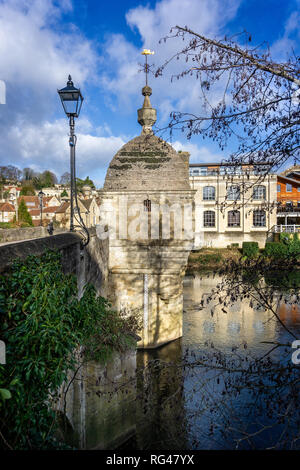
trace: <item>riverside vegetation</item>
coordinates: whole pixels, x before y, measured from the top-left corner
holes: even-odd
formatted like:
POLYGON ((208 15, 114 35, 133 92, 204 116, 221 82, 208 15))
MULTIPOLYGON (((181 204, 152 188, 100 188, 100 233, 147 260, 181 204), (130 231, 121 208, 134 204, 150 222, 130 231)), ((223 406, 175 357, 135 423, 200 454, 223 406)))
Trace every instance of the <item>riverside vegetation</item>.
POLYGON ((0 323, 1 339, 6 343, 6 365, 0 365, 0 449, 46 449, 57 448, 61 446, 55 438, 58 420, 54 408, 62 383, 67 380, 68 373, 76 368, 76 352, 80 348, 85 360, 106 361, 115 350, 121 352, 136 345, 134 332, 137 328, 137 320, 130 315, 125 318, 112 309, 107 300, 97 295, 93 286, 87 285, 82 297, 78 299, 77 281, 75 275, 62 273, 60 253, 49 251, 40 257, 30 256, 24 261, 15 261, 9 274, 0 277, 0 323))
POLYGON ((264 249, 260 250, 257 242, 243 242, 242 249, 239 249, 237 245, 233 244, 225 249, 221 248, 203 248, 197 251, 191 252, 188 262, 188 271, 205 271, 223 268, 228 262, 233 262, 237 263, 240 260, 252 260, 262 256, 265 262, 271 263, 277 260, 290 259, 294 258, 296 261, 300 256, 300 242, 298 233, 290 234, 282 232, 284 233, 279 234, 279 242, 266 242, 264 249))

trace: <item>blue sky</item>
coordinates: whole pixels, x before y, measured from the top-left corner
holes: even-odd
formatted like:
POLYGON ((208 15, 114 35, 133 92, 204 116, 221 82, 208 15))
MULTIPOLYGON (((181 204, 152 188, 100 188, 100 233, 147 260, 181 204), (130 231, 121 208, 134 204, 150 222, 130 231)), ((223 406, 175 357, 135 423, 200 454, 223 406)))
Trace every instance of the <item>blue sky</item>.
MULTIPOLYGON (((6 105, 0 105, 0 165, 13 164, 21 168, 29 166, 39 171, 50 169, 59 176, 69 168, 68 140, 68 127, 56 91, 65 85, 67 75, 71 73, 75 85, 80 86, 85 99, 76 129, 78 137, 77 152, 77 172, 80 177, 90 176, 101 187, 108 164, 118 149, 127 141, 140 133, 140 127, 137 122, 136 111, 142 104, 141 88, 145 80, 138 64, 142 62, 141 49, 145 47, 156 51, 152 59, 156 66, 181 46, 173 40, 159 46, 158 42, 174 24, 187 25, 198 32, 210 36, 222 36, 239 32, 244 29, 251 32, 254 44, 267 40, 270 44, 275 58, 283 60, 292 48, 297 49, 300 37, 299 20, 299 0, 195 0, 125 1, 117 0, 113 2, 98 0, 0 0, 0 79, 4 80, 7 88, 6 105)), ((179 64, 175 63, 164 77, 150 79, 153 90, 152 104, 158 111, 158 126, 164 126, 172 109, 195 112, 200 109, 201 102, 197 81, 170 83, 170 74, 179 70, 179 64)), ((190 150, 192 162, 215 161, 225 157, 216 145, 209 141, 195 138, 188 142, 180 133, 174 136, 172 143, 176 149, 190 150)))

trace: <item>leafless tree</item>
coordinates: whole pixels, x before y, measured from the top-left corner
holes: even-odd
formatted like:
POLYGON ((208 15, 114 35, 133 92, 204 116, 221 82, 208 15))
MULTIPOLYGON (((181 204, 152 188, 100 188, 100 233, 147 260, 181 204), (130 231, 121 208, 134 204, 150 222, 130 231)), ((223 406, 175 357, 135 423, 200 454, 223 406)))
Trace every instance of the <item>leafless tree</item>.
POLYGON ((284 62, 277 62, 272 59, 270 48, 265 43, 258 46, 252 46, 252 36, 245 32, 222 40, 208 38, 186 27, 177 26, 171 29, 170 34, 162 39, 165 41, 180 37, 187 44, 157 69, 156 76, 162 75, 171 62, 177 59, 185 58, 186 66, 171 78, 180 79, 187 76, 195 78, 199 83, 199 91, 203 99, 202 109, 196 114, 173 111, 168 128, 171 132, 175 129, 181 129, 189 139, 194 135, 200 135, 216 141, 222 150, 231 142, 236 147, 229 160, 233 163, 271 162, 274 169, 290 158, 299 161, 300 135, 300 115, 300 75, 299 58, 294 53, 284 62))

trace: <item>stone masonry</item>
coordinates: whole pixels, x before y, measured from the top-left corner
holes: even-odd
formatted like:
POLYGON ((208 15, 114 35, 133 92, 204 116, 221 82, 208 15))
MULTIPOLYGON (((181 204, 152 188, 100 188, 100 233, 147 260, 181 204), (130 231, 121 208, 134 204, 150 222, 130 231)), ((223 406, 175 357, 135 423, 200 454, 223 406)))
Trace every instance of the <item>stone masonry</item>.
POLYGON ((117 153, 110 163, 107 173, 102 195, 102 204, 106 207, 102 220, 107 222, 109 237, 109 285, 110 299, 115 307, 121 310, 133 312, 141 317, 143 327, 140 333, 141 340, 137 345, 142 348, 154 348, 182 336, 182 313, 183 309, 182 282, 187 263, 188 256, 193 244, 193 232, 187 233, 183 230, 183 225, 179 230, 180 236, 175 236, 175 213, 183 223, 185 211, 190 210, 191 222, 193 218, 193 194, 189 182, 188 153, 178 153, 168 144, 153 134, 152 127, 156 120, 156 111, 150 106, 151 87, 143 87, 144 105, 138 112, 138 121, 142 127, 141 135, 126 143, 117 153), (136 231, 134 238, 130 234, 130 226, 135 223, 136 214, 134 207, 138 204, 141 209, 141 215, 146 221, 146 232, 136 231), (170 224, 170 238, 165 238, 162 233, 162 223, 167 210, 171 207, 170 224), (156 210, 155 223, 151 218, 156 210))

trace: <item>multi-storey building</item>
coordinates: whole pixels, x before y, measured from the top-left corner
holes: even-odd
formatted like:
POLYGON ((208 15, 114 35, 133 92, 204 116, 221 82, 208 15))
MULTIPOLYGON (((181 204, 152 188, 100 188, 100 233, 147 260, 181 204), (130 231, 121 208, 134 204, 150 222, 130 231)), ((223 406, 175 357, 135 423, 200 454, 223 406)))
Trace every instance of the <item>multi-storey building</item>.
POLYGON ((218 247, 223 248, 233 244, 241 245, 243 241, 257 241, 260 247, 264 247, 268 233, 276 223, 276 208, 277 198, 276 193, 277 175, 269 173, 265 164, 233 166, 227 163, 206 164, 190 164, 190 184, 192 189, 197 190, 195 197, 195 249, 205 246, 218 247))
POLYGON ((278 231, 295 231, 293 227, 295 225, 300 225, 300 166, 292 166, 277 176, 277 202, 278 200, 277 219, 278 231))

